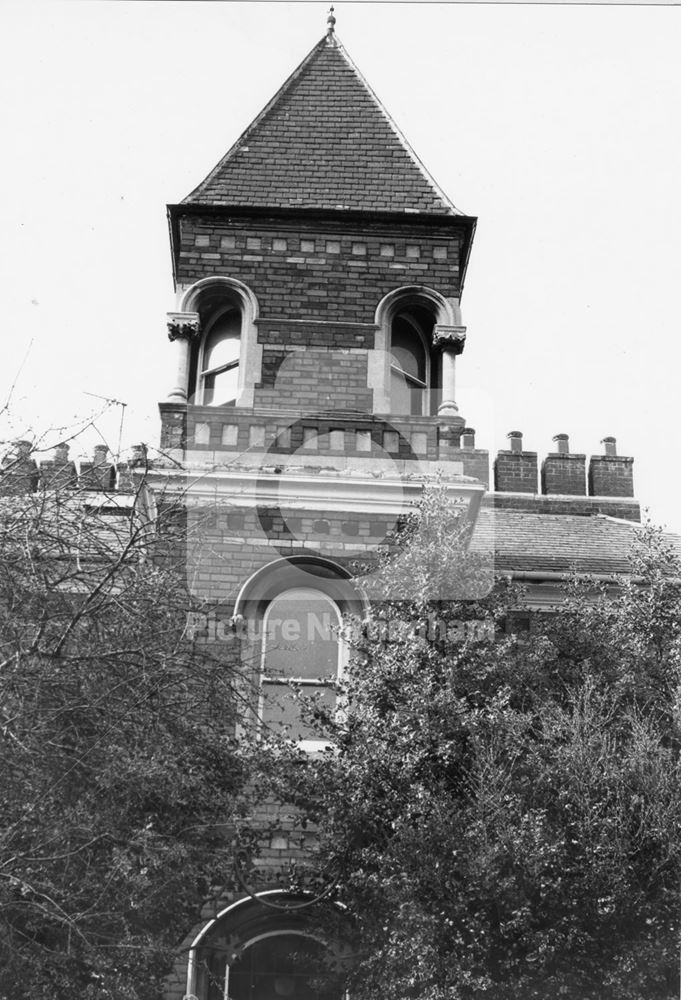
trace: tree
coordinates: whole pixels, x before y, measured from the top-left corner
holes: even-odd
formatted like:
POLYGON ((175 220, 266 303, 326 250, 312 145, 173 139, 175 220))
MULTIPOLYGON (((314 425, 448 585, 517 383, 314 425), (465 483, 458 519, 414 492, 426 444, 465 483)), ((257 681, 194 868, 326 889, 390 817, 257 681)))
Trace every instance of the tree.
POLYGON ((501 580, 489 596, 475 598, 474 580, 489 571, 482 558, 468 552, 462 532, 454 532, 442 490, 429 494, 398 560, 388 560, 384 569, 421 582, 408 601, 377 606, 365 622, 347 623, 352 652, 344 693, 345 711, 330 719, 313 703, 308 709, 335 744, 333 751, 307 760, 280 746, 268 765, 275 790, 318 825, 320 865, 335 873, 338 897, 353 915, 358 951, 351 991, 355 1000, 456 1000, 566 997, 575 1000, 669 1000, 678 994, 679 912, 681 897, 681 570, 659 531, 644 529, 632 559, 632 578, 615 589, 586 580, 568 586, 554 615, 535 616, 530 631, 506 631, 523 602, 523 593, 501 580), (466 583, 470 599, 441 601, 431 583, 454 573, 466 583))
POLYGON ((205 646, 192 641, 187 616, 197 609, 184 580, 182 510, 150 511, 144 482, 132 493, 92 492, 67 477, 34 492, 24 492, 30 460, 26 453, 5 464, 0 519, 0 996, 5 1000, 72 997, 147 1000, 158 997, 178 942, 191 927, 212 884, 222 880, 230 854, 223 830, 238 807, 245 769, 234 751, 235 674, 205 646))

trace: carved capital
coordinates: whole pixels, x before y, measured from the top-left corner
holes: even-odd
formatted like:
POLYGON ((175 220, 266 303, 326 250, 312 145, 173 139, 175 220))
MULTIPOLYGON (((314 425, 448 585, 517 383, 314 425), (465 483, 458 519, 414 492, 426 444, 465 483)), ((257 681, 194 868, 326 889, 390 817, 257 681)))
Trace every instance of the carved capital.
POLYGON ((439 324, 434 327, 432 337, 433 347, 452 352, 457 355, 461 354, 465 345, 466 331, 466 327, 462 326, 440 325, 439 324))
POLYGON ((200 318, 198 312, 169 312, 167 316, 168 337, 171 342, 177 339, 184 339, 191 341, 197 338, 200 332, 200 318))

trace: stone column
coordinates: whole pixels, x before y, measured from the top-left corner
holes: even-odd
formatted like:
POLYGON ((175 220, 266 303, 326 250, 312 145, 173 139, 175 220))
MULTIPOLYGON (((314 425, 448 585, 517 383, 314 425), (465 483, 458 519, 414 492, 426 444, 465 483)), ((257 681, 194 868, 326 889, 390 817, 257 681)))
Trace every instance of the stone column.
POLYGON ((456 356, 462 353, 465 344, 466 330, 464 326, 438 325, 433 328, 433 347, 441 350, 442 356, 442 399, 438 409, 438 416, 446 418, 448 424, 463 427, 465 423, 459 412, 455 399, 455 362, 456 356))
POLYGON ((191 351, 191 346, 198 338, 200 334, 200 318, 198 312, 185 312, 183 313, 167 313, 168 336, 170 341, 176 343, 177 361, 177 371, 175 384, 168 397, 169 402, 186 403, 189 389, 188 385, 191 351))

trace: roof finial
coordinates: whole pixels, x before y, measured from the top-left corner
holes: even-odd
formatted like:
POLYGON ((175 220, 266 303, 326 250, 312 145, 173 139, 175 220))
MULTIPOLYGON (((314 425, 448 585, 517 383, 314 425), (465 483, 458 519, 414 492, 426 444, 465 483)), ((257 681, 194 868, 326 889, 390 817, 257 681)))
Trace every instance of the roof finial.
POLYGON ((330 39, 334 36, 336 19, 334 15, 334 8, 332 4, 329 9, 327 19, 327 39, 330 39))

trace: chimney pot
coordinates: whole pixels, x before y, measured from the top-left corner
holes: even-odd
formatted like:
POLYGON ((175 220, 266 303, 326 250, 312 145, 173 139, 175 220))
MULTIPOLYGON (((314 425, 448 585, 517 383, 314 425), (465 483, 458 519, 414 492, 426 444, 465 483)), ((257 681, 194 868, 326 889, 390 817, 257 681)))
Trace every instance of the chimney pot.
POLYGON ((554 436, 552 440, 556 444, 558 454, 569 454, 569 435, 562 433, 554 436))
POLYGON ((107 457, 108 451, 108 446, 101 444, 94 446, 94 459, 95 463, 99 464, 105 462, 107 457))
POLYGON ((68 462, 69 446, 67 443, 59 443, 54 448, 54 456, 56 462, 63 463, 68 462))
POLYGON ((617 456, 616 445, 616 438, 611 436, 607 436, 602 439, 600 443, 604 445, 604 454, 607 456, 617 456))
POLYGON ((510 450, 514 452, 522 452, 522 432, 518 431, 512 431, 507 434, 507 437, 510 441, 510 450))
POLYGON ((473 428, 465 427, 462 433, 462 446, 465 448, 475 448, 475 431, 473 428))

